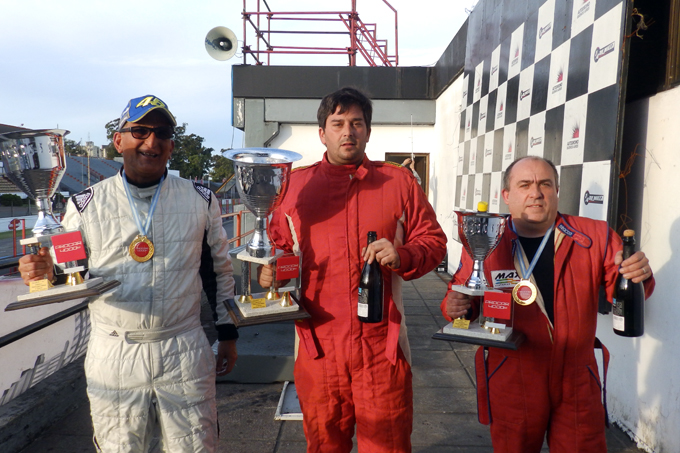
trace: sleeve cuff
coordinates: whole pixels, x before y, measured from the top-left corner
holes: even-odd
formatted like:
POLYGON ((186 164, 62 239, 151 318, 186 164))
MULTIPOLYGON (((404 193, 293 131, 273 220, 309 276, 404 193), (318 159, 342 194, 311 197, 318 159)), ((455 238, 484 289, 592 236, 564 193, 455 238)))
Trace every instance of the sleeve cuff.
POLYGON ((398 247, 397 252, 400 258, 400 266, 396 273, 403 274, 411 268, 411 256, 406 249, 402 247, 398 247))
POLYGON ((225 324, 221 325, 215 325, 218 335, 218 341, 237 340, 239 337, 238 331, 235 325, 231 324, 225 324))

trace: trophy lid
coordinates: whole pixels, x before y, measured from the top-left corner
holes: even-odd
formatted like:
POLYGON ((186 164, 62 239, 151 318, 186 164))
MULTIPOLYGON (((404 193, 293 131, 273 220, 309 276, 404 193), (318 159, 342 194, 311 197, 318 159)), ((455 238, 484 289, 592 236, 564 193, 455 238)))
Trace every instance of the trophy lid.
POLYGON ((302 159, 302 155, 292 151, 273 148, 244 148, 242 149, 234 149, 225 153, 224 156, 235 162, 245 163, 251 165, 267 165, 291 163, 302 159))
POLYGON ((64 136, 70 133, 70 131, 61 129, 39 129, 37 130, 27 129, 25 130, 18 130, 1 134, 0 135, 0 141, 14 140, 18 139, 35 137, 38 136, 50 135, 55 136, 64 136))

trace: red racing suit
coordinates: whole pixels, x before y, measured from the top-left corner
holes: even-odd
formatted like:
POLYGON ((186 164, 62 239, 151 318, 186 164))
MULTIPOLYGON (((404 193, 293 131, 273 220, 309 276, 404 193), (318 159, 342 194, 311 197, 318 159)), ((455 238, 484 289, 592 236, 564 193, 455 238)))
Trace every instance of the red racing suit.
MULTIPOLYGON (((554 287, 554 326, 537 302, 527 306, 514 305, 514 329, 523 332, 527 338, 517 351, 494 348, 479 348, 476 355, 476 367, 479 421, 490 425, 494 452, 539 453, 547 430, 550 452, 607 452, 604 432, 606 417, 594 347, 602 348, 605 366, 605 381, 608 352, 596 337, 599 290, 603 284, 610 303, 619 269, 614 263, 615 254, 622 249, 622 241, 605 222, 579 217, 558 214, 555 226, 554 287)), ((501 242, 484 263, 487 281, 491 282, 491 271, 518 270, 512 257, 516 247, 520 247, 518 237, 507 227, 501 242)), ((472 271, 472 259, 463 252, 461 265, 448 286, 463 284, 472 271)), ((646 297, 652 294, 655 279, 649 278, 645 283, 646 297)), ((450 320, 446 315, 445 298, 441 307, 445 317, 450 320)), ((473 306, 476 315, 480 307, 473 306)))
POLYGON ((401 281, 418 278, 435 268, 445 254, 446 237, 436 219, 436 215, 410 171, 396 164, 369 161, 366 157, 360 165, 338 166, 330 164, 325 156, 320 163, 293 170, 286 196, 273 215, 268 231, 273 242, 286 251, 302 251, 302 304, 312 317, 296 324, 300 345, 295 367, 295 383, 304 416, 304 428, 309 451, 347 452, 351 450, 355 422, 360 452, 392 452, 411 451, 410 438, 413 414, 410 357, 401 292, 401 281), (363 263, 361 252, 366 245, 367 231, 376 231, 378 239, 385 238, 395 244, 402 264, 396 272, 382 267, 384 282, 384 315, 382 323, 368 324, 360 322, 357 317, 358 287, 363 263))

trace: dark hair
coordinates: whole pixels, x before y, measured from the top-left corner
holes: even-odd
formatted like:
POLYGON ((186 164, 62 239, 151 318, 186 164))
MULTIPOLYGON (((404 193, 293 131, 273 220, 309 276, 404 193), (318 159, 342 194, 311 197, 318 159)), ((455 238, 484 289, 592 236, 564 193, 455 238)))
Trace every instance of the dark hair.
POLYGON ((367 128, 370 129, 372 117, 372 102, 365 94, 356 88, 348 87, 344 87, 336 91, 325 96, 322 100, 317 112, 318 126, 325 130, 326 119, 335 112, 339 105, 340 107, 339 113, 345 113, 352 105, 356 105, 361 108, 367 128))
POLYGON ((518 158, 509 165, 504 174, 503 179, 503 190, 510 190, 510 175, 512 170, 517 163, 524 160, 529 159, 546 162, 552 169, 554 174, 556 188, 559 189, 559 176, 556 167, 553 162, 549 160, 542 157, 536 156, 524 156, 519 158, 518 158))

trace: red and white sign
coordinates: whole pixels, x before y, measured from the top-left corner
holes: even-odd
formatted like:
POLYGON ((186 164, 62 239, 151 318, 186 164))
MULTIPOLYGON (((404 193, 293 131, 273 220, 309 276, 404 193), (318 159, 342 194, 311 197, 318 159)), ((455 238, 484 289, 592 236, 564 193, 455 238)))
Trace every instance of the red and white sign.
POLYGON ((494 292, 488 291, 484 293, 483 316, 497 319, 510 320, 512 313, 512 296, 510 293, 500 292, 494 292))
POLYGON ((9 230, 19 229, 19 228, 21 224, 21 220, 19 219, 14 219, 10 221, 8 227, 9 230))
POLYGON ((51 237, 52 242, 57 262, 62 263, 79 260, 88 258, 87 256, 80 231, 73 232, 56 235, 51 237))
POLYGON ((277 260, 276 280, 286 280, 294 278, 298 278, 299 274, 299 256, 283 256, 277 260))

